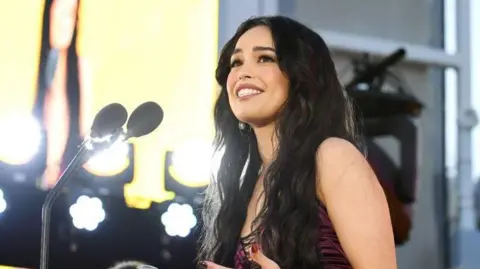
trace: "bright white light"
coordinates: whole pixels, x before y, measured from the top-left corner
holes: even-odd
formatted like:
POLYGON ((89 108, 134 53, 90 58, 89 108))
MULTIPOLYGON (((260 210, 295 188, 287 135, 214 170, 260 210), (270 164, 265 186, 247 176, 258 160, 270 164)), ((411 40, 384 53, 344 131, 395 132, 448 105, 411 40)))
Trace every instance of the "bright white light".
POLYGON ((218 151, 216 153, 215 151, 211 160, 211 172, 213 173, 214 177, 215 178, 216 178, 218 170, 219 170, 222 158, 225 152, 225 148, 222 148, 218 151))
POLYGON ((0 189, 0 214, 4 212, 6 210, 7 206, 6 200, 4 198, 4 194, 2 189, 0 189))
POLYGON ((85 229, 89 231, 95 230, 102 221, 104 221, 106 214, 103 208, 103 204, 100 199, 95 197, 93 198, 83 195, 77 199, 75 204, 71 205, 69 210, 72 220, 74 226, 79 229, 85 229))
POLYGON ((166 233, 171 236, 187 237, 191 229, 197 224, 197 220, 190 205, 186 204, 181 205, 176 203, 172 203, 168 208, 166 212, 163 213, 161 217, 161 221, 165 228, 166 233))
POLYGON ((204 184, 208 184, 213 171, 214 176, 218 170, 223 151, 215 152, 212 144, 206 141, 198 140, 192 140, 175 149, 172 158, 172 167, 174 168, 176 179, 180 181, 185 185, 195 187, 204 184))
POLYGON ((85 165, 86 169, 98 175, 113 175, 121 172, 125 169, 128 164, 129 147, 128 145, 121 136, 117 141, 113 143, 110 147, 104 150, 97 153, 89 159, 89 160, 85 165))
POLYGON ((41 127, 37 120, 30 116, 16 116, 7 118, 0 120, 0 159, 5 162, 10 164, 17 165, 28 163, 35 155, 39 150, 42 140, 41 127))

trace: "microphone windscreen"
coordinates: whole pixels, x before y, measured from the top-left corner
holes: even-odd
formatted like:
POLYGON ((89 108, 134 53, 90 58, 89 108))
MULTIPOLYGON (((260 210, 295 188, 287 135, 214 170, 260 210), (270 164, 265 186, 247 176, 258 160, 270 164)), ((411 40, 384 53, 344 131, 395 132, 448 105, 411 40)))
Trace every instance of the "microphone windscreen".
POLYGON ((148 134, 152 132, 159 126, 163 119, 163 110, 157 103, 149 101, 142 104, 133 111, 127 123, 127 137, 140 137, 148 134))
POLYGON ((106 106, 99 111, 95 117, 91 128, 91 132, 90 136, 98 138, 111 134, 121 128, 126 122, 128 117, 128 113, 124 106, 118 103, 113 103, 106 106))

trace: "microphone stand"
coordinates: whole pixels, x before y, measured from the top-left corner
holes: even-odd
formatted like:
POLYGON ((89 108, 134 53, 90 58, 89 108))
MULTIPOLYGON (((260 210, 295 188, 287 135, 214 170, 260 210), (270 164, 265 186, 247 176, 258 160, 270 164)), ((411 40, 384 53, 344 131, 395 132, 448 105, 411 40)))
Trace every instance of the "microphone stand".
MULTIPOLYGON (((78 151, 66 168, 52 189, 48 192, 42 207, 42 217, 41 240, 41 248, 40 265, 39 269, 48 269, 49 247, 50 232, 51 214, 53 205, 65 186, 71 179, 76 171, 92 153, 95 153, 108 148, 120 138, 124 134, 122 128, 117 128, 112 134, 108 140, 95 141, 95 139, 91 138, 84 140, 80 146, 78 151)), ((122 138, 122 142, 124 142, 126 138, 122 138)))
POLYGON ((85 156, 89 153, 89 149, 86 146, 87 140, 80 145, 79 150, 67 167, 61 175, 56 183, 52 189, 48 192, 43 205, 42 210, 42 218, 41 241, 41 246, 40 269, 47 269, 48 267, 49 250, 50 228, 52 208, 54 203, 62 191, 67 182, 71 179, 75 172, 82 164, 85 159, 85 156))

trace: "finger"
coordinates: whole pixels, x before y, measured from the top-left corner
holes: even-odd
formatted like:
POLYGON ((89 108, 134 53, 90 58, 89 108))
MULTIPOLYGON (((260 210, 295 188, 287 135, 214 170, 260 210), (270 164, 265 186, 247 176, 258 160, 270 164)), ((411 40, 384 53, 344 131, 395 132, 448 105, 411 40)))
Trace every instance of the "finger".
POLYGON ((212 262, 207 261, 203 261, 199 263, 199 269, 233 269, 231 268, 225 267, 214 263, 212 262))
POLYGON ((277 263, 265 256, 261 250, 259 248, 257 244, 253 244, 250 249, 249 253, 251 259, 262 267, 262 269, 280 269, 280 268, 277 263))

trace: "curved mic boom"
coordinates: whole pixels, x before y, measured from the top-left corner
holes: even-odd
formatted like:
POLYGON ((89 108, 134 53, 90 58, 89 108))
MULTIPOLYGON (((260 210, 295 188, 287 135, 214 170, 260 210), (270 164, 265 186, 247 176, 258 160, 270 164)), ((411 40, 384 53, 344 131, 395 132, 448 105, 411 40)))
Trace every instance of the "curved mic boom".
MULTIPOLYGON (((83 164, 88 153, 91 152, 86 145, 90 140, 86 139, 80 146, 79 150, 60 177, 55 185, 48 193, 45 199, 42 209, 41 251, 40 264, 40 269, 48 269, 49 238, 52 206, 58 197, 66 184, 72 177, 77 168, 83 164)), ((125 108, 121 104, 113 103, 100 110, 95 117, 91 130, 91 137, 102 137, 106 135, 119 132, 127 120, 128 114, 125 108)))

